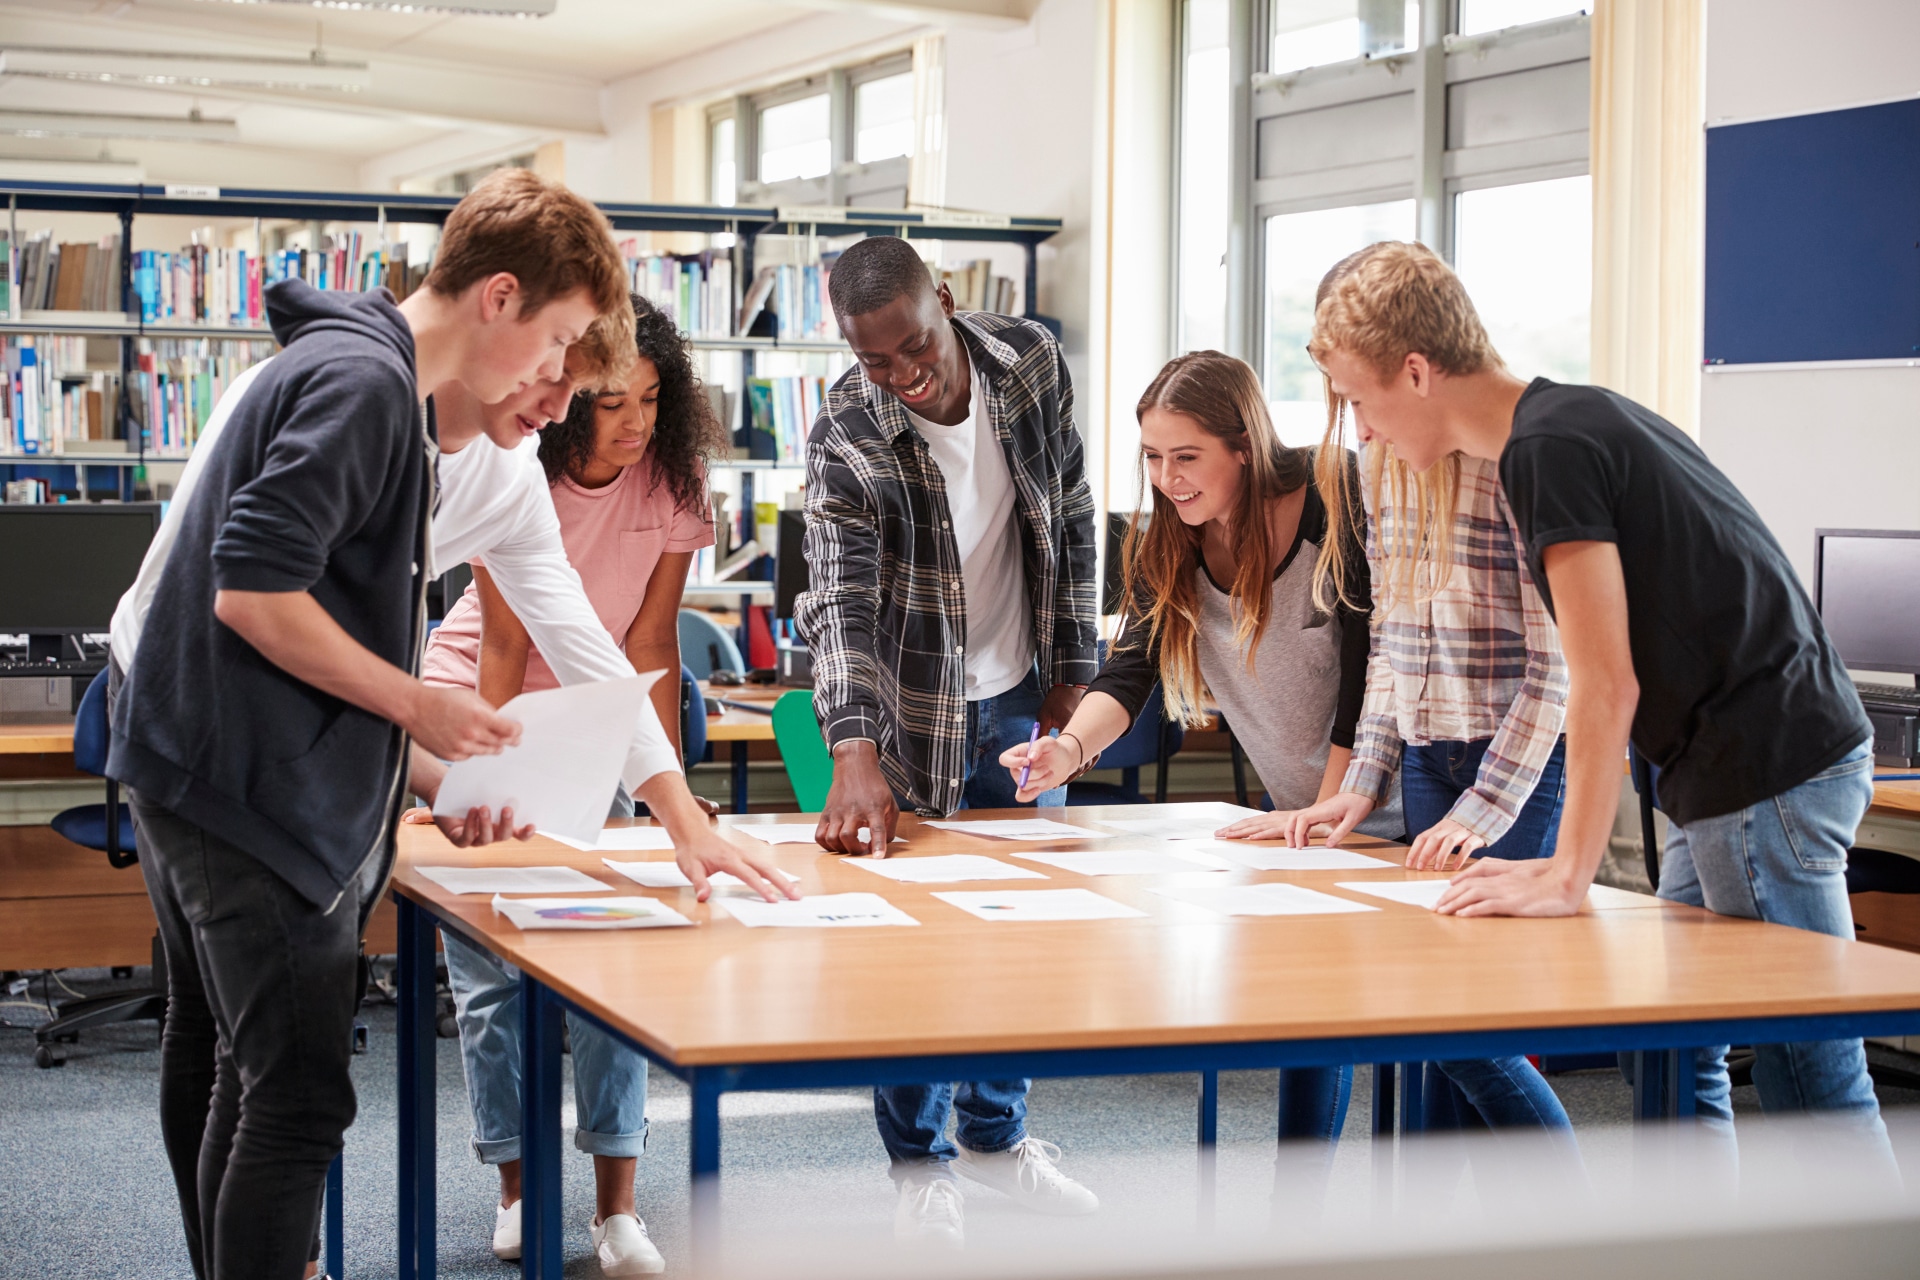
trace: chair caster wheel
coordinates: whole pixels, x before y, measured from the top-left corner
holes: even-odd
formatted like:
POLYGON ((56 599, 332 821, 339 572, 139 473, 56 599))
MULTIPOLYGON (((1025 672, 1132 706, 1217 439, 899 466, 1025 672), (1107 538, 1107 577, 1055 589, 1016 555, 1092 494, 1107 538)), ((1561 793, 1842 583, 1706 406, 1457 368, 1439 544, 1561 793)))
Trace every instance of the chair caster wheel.
POLYGON ((34 1060, 36 1067, 43 1069, 47 1069, 64 1066, 66 1061, 65 1056, 49 1044, 42 1044, 35 1047, 34 1060))

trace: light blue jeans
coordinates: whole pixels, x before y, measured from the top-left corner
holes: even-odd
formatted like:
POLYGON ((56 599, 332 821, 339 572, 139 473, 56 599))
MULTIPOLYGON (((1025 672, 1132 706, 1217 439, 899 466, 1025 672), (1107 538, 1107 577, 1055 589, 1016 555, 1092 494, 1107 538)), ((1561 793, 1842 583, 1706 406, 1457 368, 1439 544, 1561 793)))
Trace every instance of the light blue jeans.
MULTIPOLYGON (((522 1021, 519 969, 445 931, 441 933, 455 1006, 465 1076, 474 1125, 472 1148, 482 1163, 495 1165, 521 1159, 521 1107, 522 1021)), ((643 1057, 571 1011, 566 1015, 572 1054, 577 1124, 574 1141, 578 1149, 591 1155, 636 1158, 643 1153, 646 1140, 647 1063, 643 1057)), ((633 803, 622 789, 611 807, 612 816, 633 816, 633 803)))
MULTIPOLYGON (((1659 897, 1724 914, 1811 930, 1850 940, 1856 937, 1845 882, 1846 855, 1872 796, 1870 747, 1864 742, 1829 768, 1784 793, 1734 813, 1672 827, 1663 853, 1659 897)), ((1770 1112, 1811 1111, 1829 1113, 1868 1142, 1873 1158, 1894 1164, 1860 1039, 1755 1046, 1754 1080, 1763 1108, 1770 1112)), ((1729 1126, 1733 1118, 1724 1044, 1696 1051, 1696 1115, 1729 1126)))

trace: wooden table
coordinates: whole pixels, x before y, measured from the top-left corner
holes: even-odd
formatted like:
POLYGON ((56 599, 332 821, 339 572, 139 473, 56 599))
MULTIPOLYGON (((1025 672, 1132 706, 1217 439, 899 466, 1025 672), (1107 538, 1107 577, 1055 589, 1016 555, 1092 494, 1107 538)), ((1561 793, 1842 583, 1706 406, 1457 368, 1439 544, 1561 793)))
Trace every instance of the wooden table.
POLYGON ((1904 781, 1876 781, 1873 786, 1873 799, 1868 813, 1882 816, 1895 816, 1920 820, 1920 780, 1904 781))
MULTIPOLYGON (((525 1275, 559 1276, 560 1026, 565 1009, 583 1014, 690 1085, 696 1239, 709 1241, 720 1152, 719 1096, 728 1091, 1045 1076, 1194 1072, 1201 1076, 1200 1139, 1211 1140, 1217 1070, 1631 1049, 1649 1051, 1635 1107, 1646 1116, 1690 1111, 1679 1054, 1699 1045, 1910 1034, 1920 1030, 1920 956, 1635 896, 1631 909, 1585 910, 1572 920, 1460 919, 1359 896, 1377 912, 1258 919, 1220 916, 1149 893, 1155 877, 1079 877, 1045 866, 1046 887, 1085 887, 1143 910, 1147 918, 1050 924, 985 923, 929 896, 935 890, 986 885, 902 886, 809 846, 776 845, 776 857, 808 893, 860 891, 882 894, 922 923, 916 929, 748 929, 686 890, 646 891, 608 871, 599 857, 544 840, 494 851, 455 851, 431 826, 404 829, 394 888, 400 907, 400 1276, 409 1280, 434 1274, 433 928, 437 923, 496 953, 522 970, 525 1275), (485 896, 455 897, 418 874, 417 865, 572 865, 628 894, 663 897, 698 926, 640 932, 521 932, 493 913, 485 896), (952 980, 964 954, 968 981, 952 980)), ((907 817, 903 856, 965 851, 1000 856, 1042 848, 937 831, 907 817)), ((1210 881, 1293 881, 1347 898, 1334 881, 1433 878, 1395 866, 1369 871, 1212 873, 1210 881)), ((1178 816, 1188 805, 1067 809, 1065 820, 1098 827, 1104 817, 1178 816)), ((1055 848, 1156 848, 1159 841, 1120 835, 1055 848)), ((1399 859, 1396 847, 1355 837, 1353 847, 1399 859)), ((724 826, 807 819, 756 815, 724 826)))
POLYGON ((74 729, 72 723, 23 725, 17 724, 0 725, 0 754, 69 754, 73 751, 74 729))
POLYGON ((771 717, 771 706, 786 689, 777 687, 748 685, 734 686, 713 686, 701 681, 700 688, 703 696, 766 707, 764 712, 725 707, 720 715, 707 717, 707 736, 710 743, 730 743, 732 775, 732 809, 735 814, 745 814, 748 808, 748 743, 775 740, 771 717))

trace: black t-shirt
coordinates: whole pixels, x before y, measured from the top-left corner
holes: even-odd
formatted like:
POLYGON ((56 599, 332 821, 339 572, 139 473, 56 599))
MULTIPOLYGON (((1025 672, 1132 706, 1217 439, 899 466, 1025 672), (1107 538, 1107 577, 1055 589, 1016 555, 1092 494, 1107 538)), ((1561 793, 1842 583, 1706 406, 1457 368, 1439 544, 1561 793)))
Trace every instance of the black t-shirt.
POLYGON ((1872 734, 1853 684, 1783 551, 1750 504, 1692 440, 1652 411, 1608 390, 1535 379, 1518 403, 1499 471, 1544 601, 1554 608, 1541 553, 1555 543, 1592 540, 1616 543, 1624 571, 1630 644, 1640 695, 1632 729, 1633 744, 1661 771, 1658 794, 1664 811, 1681 823, 1727 814, 1780 794, 1822 771, 1872 734))

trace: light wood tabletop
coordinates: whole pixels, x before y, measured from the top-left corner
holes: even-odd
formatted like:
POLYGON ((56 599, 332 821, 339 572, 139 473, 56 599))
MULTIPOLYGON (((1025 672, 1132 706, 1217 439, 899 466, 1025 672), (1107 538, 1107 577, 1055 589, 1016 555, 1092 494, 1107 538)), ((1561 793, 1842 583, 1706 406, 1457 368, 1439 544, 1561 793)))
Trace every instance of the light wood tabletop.
POLYGON ((1873 798, 1869 812, 1885 816, 1896 816, 1920 818, 1920 780, 1907 781, 1883 781, 1874 783, 1873 798))
MULTIPOLYGON (((919 926, 832 930, 747 928, 688 890, 643 890, 587 854, 545 839, 487 850, 454 850, 433 827, 404 827, 395 889, 673 1064, 692 1066, 915 1055, 1407 1035, 1512 1028, 1596 1027, 1920 1009, 1920 956, 1631 896, 1568 920, 1458 919, 1336 888, 1336 882, 1432 879, 1396 865, 1368 871, 1196 872, 1187 883, 1291 882, 1380 908, 1356 915, 1227 917, 1150 892, 1172 877, 1076 875, 1014 857, 1023 850, 1161 848, 1164 842, 1117 832, 1103 841, 1007 842, 934 829, 905 817, 899 858, 967 851, 1043 871, 1047 881, 902 885, 809 845, 774 845, 774 859, 810 894, 857 891, 880 894, 920 922, 919 926), (419 865, 572 865, 623 893, 664 899, 698 927, 617 932, 519 932, 479 896, 456 897, 418 874, 419 865), (931 896, 934 891, 1000 888, 1086 888, 1145 912, 1145 918, 1052 923, 987 923, 931 896)), ((1104 819, 1180 815, 1187 805, 1070 808, 1063 820, 1101 828, 1104 819)), ((752 815, 722 823, 735 833, 766 821, 813 822, 811 815, 752 815)), ((1399 862, 1399 848, 1356 836, 1348 847, 1399 862)), ((626 853, 623 860, 667 859, 667 853, 626 853)))
POLYGON ((70 722, 65 724, 0 725, 0 754, 71 753, 73 749, 74 727, 70 722))
POLYGON ((702 681, 700 690, 707 698, 723 698, 731 701, 767 707, 766 713, 724 706, 720 715, 707 717, 707 737, 710 742, 775 741, 770 712, 773 704, 787 689, 764 686, 714 686, 702 681))

